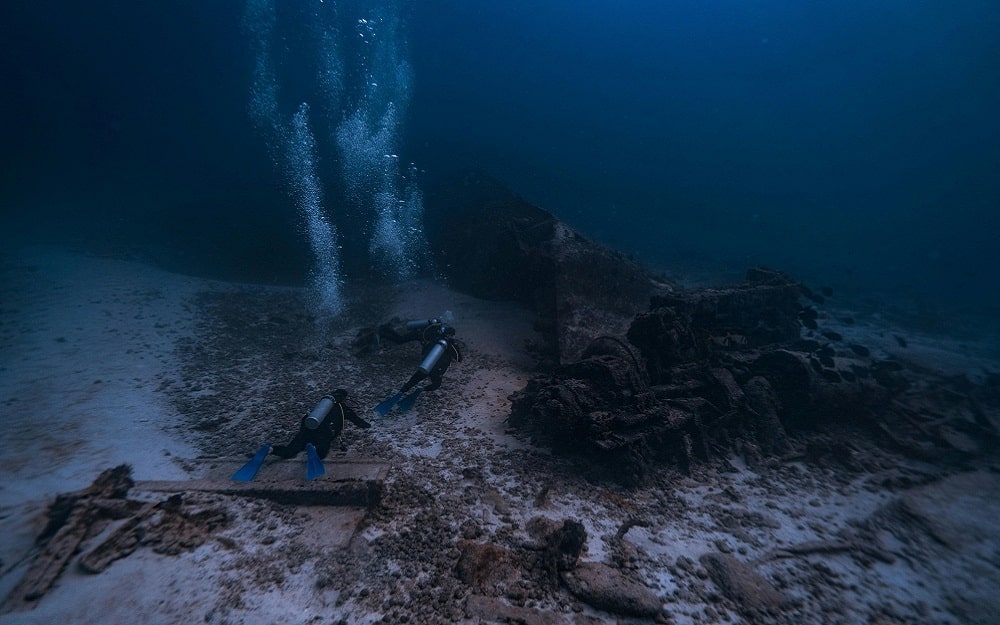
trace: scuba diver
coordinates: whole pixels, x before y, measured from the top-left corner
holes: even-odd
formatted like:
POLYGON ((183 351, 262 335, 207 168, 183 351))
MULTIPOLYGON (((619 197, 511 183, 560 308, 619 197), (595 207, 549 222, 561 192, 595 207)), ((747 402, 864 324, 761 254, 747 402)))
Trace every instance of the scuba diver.
POLYGON ((405 326, 406 331, 401 333, 392 328, 392 332, 383 333, 382 329, 389 323, 379 327, 379 335, 401 343, 419 339, 422 344, 422 360, 414 373, 399 391, 378 404, 374 409, 383 417, 397 405, 403 412, 410 409, 422 391, 433 391, 441 386, 443 375, 453 361, 463 361, 459 346, 462 342, 455 338, 455 329, 438 319, 409 321, 405 326), (430 383, 405 395, 419 383, 429 377, 430 383))
POLYGON ((311 411, 301 420, 298 432, 288 444, 272 446, 266 442, 251 460, 231 477, 238 481, 249 481, 253 479, 267 456, 272 454, 285 459, 293 458, 303 451, 307 451, 307 479, 312 480, 325 472, 321 459, 328 455, 333 441, 340 435, 343 430, 345 419, 366 430, 372 425, 360 417, 345 402, 348 393, 343 389, 338 389, 330 396, 323 397, 311 411))
POLYGON ((418 340, 423 342, 426 331, 434 326, 447 324, 452 322, 454 316, 449 309, 438 318, 404 321, 396 316, 388 322, 377 326, 370 326, 359 330, 352 344, 354 355, 360 357, 376 352, 382 345, 384 339, 396 344, 401 344, 418 340))
POLYGON ((306 449, 307 444, 313 444, 320 458, 325 458, 329 452, 332 442, 342 433, 345 419, 366 430, 372 425, 360 417, 345 402, 348 393, 343 389, 337 389, 332 395, 322 398, 312 411, 301 420, 298 432, 287 445, 277 445, 272 448, 272 454, 287 459, 294 457, 306 449))

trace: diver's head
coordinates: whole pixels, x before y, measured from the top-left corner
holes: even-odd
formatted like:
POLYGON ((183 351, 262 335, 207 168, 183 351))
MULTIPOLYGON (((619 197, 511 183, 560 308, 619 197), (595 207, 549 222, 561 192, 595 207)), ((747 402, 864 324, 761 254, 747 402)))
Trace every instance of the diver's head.
POLYGON ((430 341, 453 337, 455 334, 455 330, 453 327, 444 325, 445 324, 437 324, 426 329, 423 336, 425 341, 430 341))

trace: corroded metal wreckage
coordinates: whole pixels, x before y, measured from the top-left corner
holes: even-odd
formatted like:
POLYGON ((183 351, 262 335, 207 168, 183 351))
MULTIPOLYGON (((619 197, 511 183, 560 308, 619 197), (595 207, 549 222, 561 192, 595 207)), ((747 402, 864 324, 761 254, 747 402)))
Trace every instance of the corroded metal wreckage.
POLYGON ((469 173, 432 185, 426 193, 426 231, 437 264, 453 288, 483 299, 517 301, 537 312, 536 329, 540 331, 543 344, 536 350, 543 361, 562 364, 579 359, 591 340, 600 335, 624 333, 634 315, 645 309, 651 296, 669 294, 676 288, 665 277, 656 275, 628 256, 592 241, 546 211, 519 198, 500 183, 480 173, 469 173))
POLYGON ((1000 374, 993 373, 974 383, 965 375, 949 377, 844 340, 835 330, 821 328, 823 298, 779 271, 750 268, 742 285, 687 291, 622 254, 591 241, 548 212, 530 204, 484 174, 467 173, 429 188, 426 197, 427 234, 438 266, 453 287, 481 298, 519 301, 534 310, 542 340, 536 348, 541 374, 512 396, 511 425, 531 432, 536 440, 566 453, 582 453, 604 473, 626 482, 640 481, 654 463, 671 463, 687 471, 694 462, 738 451, 749 462, 800 454, 803 444, 814 459, 851 465, 861 461, 850 437, 831 434, 831 428, 865 429, 868 439, 920 460, 964 462, 996 448, 1000 423, 1000 374))
POLYGON ((263 476, 252 482, 234 482, 228 478, 244 461, 239 458, 208 458, 186 461, 199 478, 179 481, 134 481, 129 464, 106 470, 88 487, 80 491, 59 495, 48 508, 48 523, 36 540, 31 560, 19 582, 0 603, 0 615, 31 610, 50 591, 71 564, 87 574, 100 574, 116 561, 144 548, 162 556, 175 556, 193 550, 211 540, 232 548, 237 539, 225 535, 249 500, 272 502, 278 506, 323 507, 321 525, 327 546, 346 545, 368 512, 379 505, 388 464, 363 458, 343 457, 328 461, 328 472, 320 479, 304 482, 300 463, 284 461, 273 462, 263 476))
POLYGON ((840 428, 866 430, 875 441, 918 459, 962 463, 996 447, 1000 411, 994 374, 985 386, 972 385, 966 377, 950 378, 890 359, 878 360, 866 348, 802 336, 803 318, 808 322, 813 309, 801 301, 803 289, 787 275, 757 267, 748 271, 744 284, 651 297, 649 310, 636 316, 623 336, 605 336, 593 340, 580 359, 530 380, 525 389, 512 395, 511 425, 531 431, 537 440, 564 452, 580 452, 598 463, 604 473, 629 484, 643 480, 652 465, 668 462, 687 472, 695 462, 739 451, 749 464, 794 453, 789 436, 803 434, 812 438, 805 451, 815 457, 826 456, 849 468, 856 451, 848 437, 820 436, 821 431, 840 428), (932 378, 936 393, 911 392, 932 378))

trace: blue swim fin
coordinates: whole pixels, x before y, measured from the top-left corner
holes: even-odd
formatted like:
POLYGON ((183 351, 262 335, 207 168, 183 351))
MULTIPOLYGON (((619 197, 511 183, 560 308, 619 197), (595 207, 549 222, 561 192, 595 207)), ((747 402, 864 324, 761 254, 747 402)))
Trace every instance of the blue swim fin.
POLYGON ((409 410, 413 405, 420 394, 423 388, 417 388, 408 395, 399 400, 398 403, 399 409, 404 412, 409 410))
POLYGON ((259 449, 252 459, 250 460, 234 474, 231 479, 237 481, 252 481, 255 477, 271 450, 271 446, 265 442, 259 449))
POLYGON ((307 460, 307 480, 313 480, 325 473, 325 468, 322 461, 318 455, 315 446, 311 443, 306 444, 307 460))
POLYGON ((374 409, 380 416, 384 416, 393 409, 393 408, 402 396, 402 392, 398 392, 393 395, 380 402, 374 409))

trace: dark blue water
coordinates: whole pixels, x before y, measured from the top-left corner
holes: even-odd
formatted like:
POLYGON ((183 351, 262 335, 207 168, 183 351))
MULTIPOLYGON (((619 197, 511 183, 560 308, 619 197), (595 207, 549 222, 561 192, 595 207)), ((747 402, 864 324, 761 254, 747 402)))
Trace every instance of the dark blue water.
MULTIPOLYGON (((864 2, 687 0, 485 2, 425 0, 398 3, 298 1, 279 3, 272 44, 283 117, 308 100, 317 144, 315 166, 323 182, 323 205, 338 228, 346 277, 368 264, 373 218, 350 208, 333 134, 341 115, 323 114, 316 32, 340 33, 345 103, 358 98, 363 86, 356 21, 377 6, 400 18, 399 53, 411 71, 408 101, 395 147, 403 169, 413 162, 422 181, 459 168, 484 168, 527 198, 587 233, 658 268, 735 273, 752 264, 765 263, 841 293, 884 297, 920 308, 1000 313, 1000 5, 982 0, 864 2)), ((131 242, 202 273, 270 281, 302 281, 313 258, 286 177, 247 111, 255 60, 243 21, 244 1, 141 3, 100 1, 84 3, 6 3, 0 11, 0 57, 3 68, 1 207, 6 231, 28 239, 42 230, 85 238, 131 242)))

